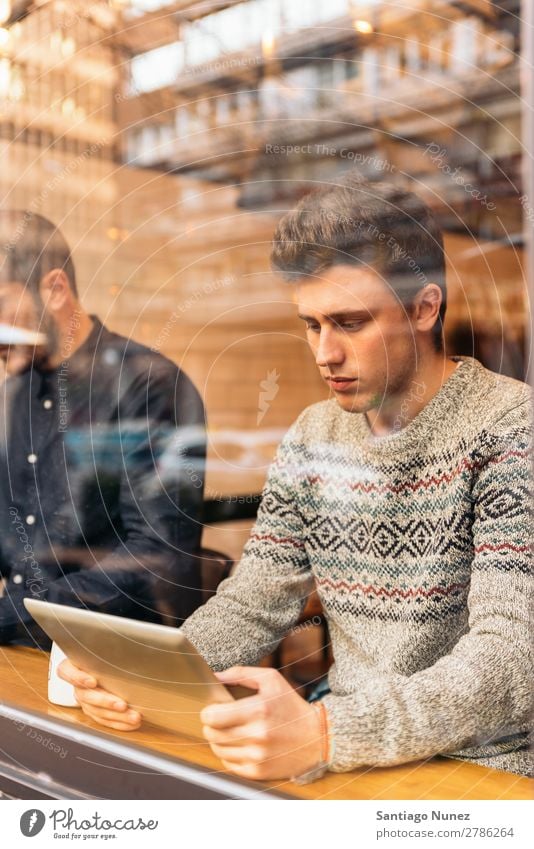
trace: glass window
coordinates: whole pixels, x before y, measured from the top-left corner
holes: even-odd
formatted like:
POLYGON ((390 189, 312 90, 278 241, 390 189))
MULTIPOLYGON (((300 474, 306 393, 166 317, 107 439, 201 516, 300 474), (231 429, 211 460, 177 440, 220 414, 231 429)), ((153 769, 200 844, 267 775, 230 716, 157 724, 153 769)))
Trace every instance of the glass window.
POLYGON ((129 93, 133 94, 153 91, 159 88, 171 85, 177 80, 178 76, 184 65, 184 50, 182 42, 175 42, 140 55, 131 60, 130 69, 129 93))
POLYGON ((148 12, 154 12, 173 4, 175 0, 128 0, 125 4, 124 15, 127 17, 133 18, 138 17, 148 12))
POLYGON ((208 28, 197 22, 184 25, 182 31, 183 35, 184 55, 185 65, 190 66, 200 65, 215 59, 222 51, 219 35, 211 34, 208 28))
MULTIPOLYGON (((241 561, 236 583, 252 562, 241 557, 277 446, 305 409, 277 463, 250 552, 259 576, 244 631, 250 660, 290 630, 292 643, 269 660, 302 688, 323 678, 336 654, 342 769, 350 749, 359 773, 340 784, 359 792, 374 745, 381 776, 401 750, 418 765, 403 771, 422 797, 429 751, 470 755, 484 737, 478 760, 495 764, 515 746, 527 712, 511 717, 526 688, 517 648, 531 535, 527 513, 527 425, 520 420, 530 353, 528 274, 534 188, 525 178, 534 147, 523 132, 533 118, 520 78, 534 63, 519 56, 526 0, 311 0, 18 0, 9 5, 21 17, 15 27, 5 20, 0 33, 0 389, 4 389, 0 426, 0 643, 32 634, 21 598, 43 576, 45 592, 60 601, 179 626, 184 587, 194 608, 204 596, 205 548, 219 552, 217 579, 241 561), (311 567, 325 607, 309 629, 295 623, 311 567), (56 314, 54 298, 34 297, 49 270, 62 267, 79 291, 54 274, 53 285, 73 307, 56 314), (311 190, 332 192, 305 202, 285 224, 275 249, 291 283, 270 266, 272 238, 281 220, 311 190), (362 742, 348 727, 367 699, 381 727, 362 742), (460 663, 470 621, 478 623, 472 656, 460 663), (421 702, 408 722, 398 715, 420 685, 421 702), (40 571, 22 570, 30 540, 40 571), (486 675, 475 681, 483 640, 487 641, 486 675), (320 624, 333 615, 334 653, 320 624), (294 301, 301 299, 311 320, 300 322, 294 301), (455 674, 465 678, 447 702, 455 674), (461 724, 448 736, 454 713, 461 724)), ((222 618, 212 659, 236 643, 222 618)), ((225 595, 236 617, 246 597, 231 582, 225 595)), ((442 757, 446 788, 465 764, 442 757)))

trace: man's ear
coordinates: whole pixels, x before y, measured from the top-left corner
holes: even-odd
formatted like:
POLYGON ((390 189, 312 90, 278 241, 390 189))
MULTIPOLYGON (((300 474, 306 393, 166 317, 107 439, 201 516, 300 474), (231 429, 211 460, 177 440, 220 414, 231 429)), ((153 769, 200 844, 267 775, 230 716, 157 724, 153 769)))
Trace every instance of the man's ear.
POLYGON ((61 310, 72 296, 72 291, 69 280, 66 274, 63 270, 58 268, 50 271, 42 278, 40 285, 40 293, 42 301, 49 312, 57 312, 61 310))
POLYGON ((439 312, 443 298, 441 290, 437 284, 429 283, 419 290, 413 302, 413 322, 417 330, 421 332, 427 332, 431 330, 439 319, 439 312))

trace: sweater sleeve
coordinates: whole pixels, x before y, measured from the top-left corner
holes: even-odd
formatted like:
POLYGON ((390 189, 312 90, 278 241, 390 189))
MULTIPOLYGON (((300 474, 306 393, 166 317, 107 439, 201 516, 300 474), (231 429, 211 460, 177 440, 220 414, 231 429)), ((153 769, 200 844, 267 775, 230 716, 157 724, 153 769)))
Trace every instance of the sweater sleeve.
POLYGON ((345 695, 328 694, 323 700, 329 715, 334 744, 333 771, 347 771, 362 765, 392 765, 444 753, 462 755, 456 750, 511 740, 528 731, 532 701, 532 632, 529 616, 532 606, 532 509, 531 442, 528 404, 520 410, 511 411, 492 427, 472 490, 473 510, 473 557, 468 604, 468 630, 448 653, 431 666, 410 676, 378 672, 368 678, 358 692, 345 695))
POLYGON ((215 596, 189 617, 181 629, 214 670, 219 671, 236 664, 252 665, 271 652, 296 622, 313 587, 313 580, 305 550, 303 524, 298 506, 302 464, 297 438, 297 421, 281 444, 269 472, 257 518, 239 564, 231 577, 221 584, 215 596))

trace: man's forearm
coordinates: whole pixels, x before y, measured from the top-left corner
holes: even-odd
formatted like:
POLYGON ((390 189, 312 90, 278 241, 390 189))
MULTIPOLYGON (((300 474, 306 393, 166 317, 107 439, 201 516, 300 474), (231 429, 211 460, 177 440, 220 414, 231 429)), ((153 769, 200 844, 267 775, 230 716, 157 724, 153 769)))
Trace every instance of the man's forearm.
POLYGON ((215 671, 221 671, 235 665, 253 665, 272 652, 278 643, 296 623, 314 583, 309 571, 293 571, 288 567, 286 575, 281 568, 275 581, 269 581, 267 564, 256 563, 251 558, 242 562, 237 573, 225 582, 214 597, 205 605, 193 614, 183 625, 183 632, 215 671))
MULTIPOLYGON (((45 642, 45 635, 33 621, 23 604, 24 592, 16 590, 12 592, 6 587, 3 595, 0 599, 0 644, 7 644, 21 638, 33 641, 40 636, 45 642)), ((36 641, 41 644, 40 640, 36 641)))
POLYGON ((424 758, 440 753, 451 753, 468 746, 480 746, 520 732, 528 727, 532 697, 532 670, 528 655, 528 641, 525 635, 522 641, 507 638, 505 634, 485 633, 482 627, 463 636, 453 651, 429 667, 408 677, 393 673, 362 676, 361 686, 349 695, 328 694, 323 700, 329 716, 335 746, 334 771, 347 771, 363 765, 387 766, 424 758))

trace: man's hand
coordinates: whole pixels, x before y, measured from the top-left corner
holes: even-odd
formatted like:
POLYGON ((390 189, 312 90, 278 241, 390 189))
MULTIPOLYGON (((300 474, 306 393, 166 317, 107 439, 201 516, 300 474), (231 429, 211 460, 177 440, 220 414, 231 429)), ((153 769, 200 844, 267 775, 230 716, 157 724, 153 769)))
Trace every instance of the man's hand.
POLYGON ((231 703, 209 705, 201 713, 204 734, 214 752, 221 760, 226 768, 244 778, 266 780, 292 778, 311 770, 321 762, 322 741, 320 720, 315 709, 296 693, 277 670, 253 667, 234 667, 216 675, 223 684, 238 684, 257 689, 257 694, 231 703))
POLYGON ((141 715, 136 711, 130 709, 125 701, 98 687, 98 682, 91 676, 79 669, 66 658, 59 666, 57 672, 59 677, 74 686, 76 698, 85 714, 93 720, 107 727, 121 731, 129 731, 137 729, 141 723, 141 715))
MULTIPOLYGON (((238 684, 258 690, 256 694, 230 703, 208 705, 201 713, 204 734, 212 749, 227 769, 244 778, 264 780, 291 778, 302 774, 320 764, 323 743, 319 718, 314 708, 295 692, 278 671, 266 668, 248 667, 234 667, 216 675, 223 684, 238 684)), ((115 730, 126 731, 137 729, 141 723, 141 716, 137 711, 131 710, 123 700, 98 687, 96 679, 76 667, 67 659, 58 666, 58 676, 74 686, 76 697, 84 713, 98 723, 115 730)))

